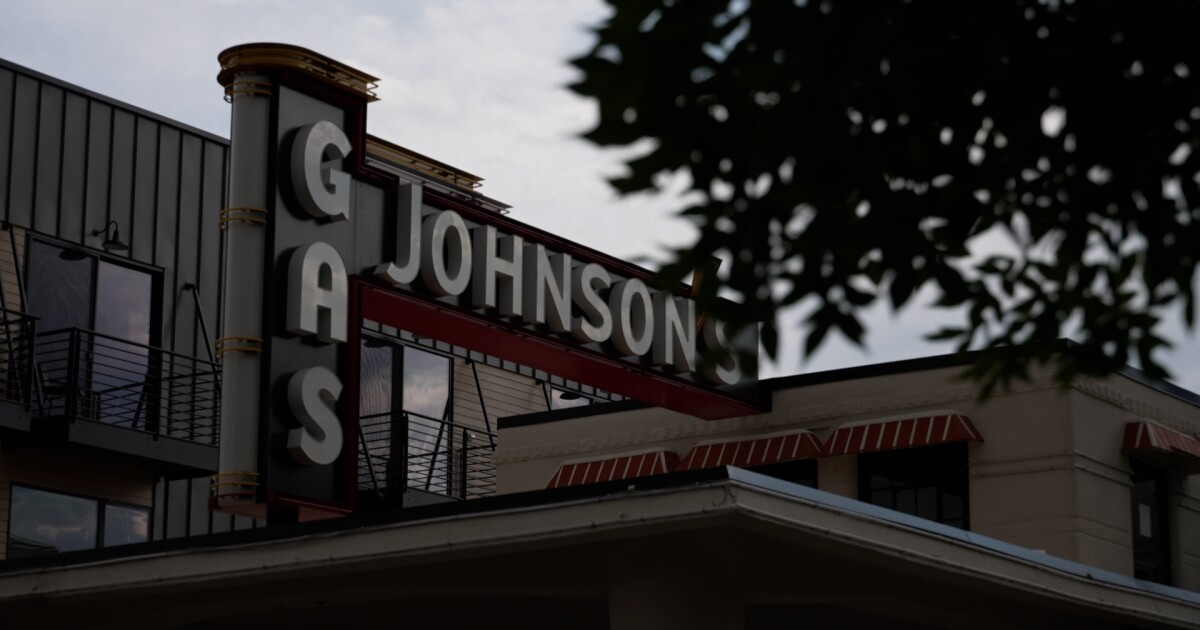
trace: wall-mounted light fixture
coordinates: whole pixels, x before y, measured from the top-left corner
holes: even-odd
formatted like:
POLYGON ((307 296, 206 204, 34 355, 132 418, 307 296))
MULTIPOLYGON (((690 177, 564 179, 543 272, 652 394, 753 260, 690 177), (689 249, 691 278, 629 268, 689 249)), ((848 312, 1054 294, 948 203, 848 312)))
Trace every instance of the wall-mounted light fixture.
POLYGON ((93 237, 105 234, 105 239, 101 247, 108 252, 121 252, 130 250, 130 246, 119 238, 119 228, 116 220, 112 220, 103 228, 92 231, 93 237), (108 231, 111 226, 112 230, 110 236, 108 231))

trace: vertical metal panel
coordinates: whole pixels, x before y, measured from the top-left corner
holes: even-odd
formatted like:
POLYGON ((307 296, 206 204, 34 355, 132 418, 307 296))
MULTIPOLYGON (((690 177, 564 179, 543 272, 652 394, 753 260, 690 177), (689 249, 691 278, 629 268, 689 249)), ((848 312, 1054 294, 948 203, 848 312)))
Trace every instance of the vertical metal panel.
POLYGON ((34 186, 34 173, 37 156, 37 144, 39 84, 36 80, 23 76, 17 76, 15 84, 9 178, 8 203, 8 221, 23 227, 31 227, 34 186))
POLYGON ((236 516, 234 519, 234 525, 236 531, 252 529, 256 526, 256 521, 251 518, 243 516, 236 516))
POLYGON ((165 514, 165 538, 179 538, 187 535, 189 499, 189 492, 190 480, 174 480, 167 482, 165 514))
POLYGON ((394 249, 385 249, 383 243, 389 239, 381 238, 383 234, 395 234, 395 221, 400 220, 395 216, 396 190, 385 191, 380 188, 355 180, 352 190, 355 229, 353 253, 354 259, 345 261, 349 273, 358 273, 365 272, 377 265, 393 258, 395 254, 394 249))
MULTIPOLYGON (((220 241, 219 216, 224 204, 225 147, 212 142, 205 142, 201 205, 198 217, 199 226, 196 232, 199 240, 198 280, 197 284, 204 321, 211 327, 218 319, 217 296, 220 290, 220 241)), ((215 338, 203 339, 203 332, 198 325, 196 351, 199 356, 206 356, 205 344, 215 344, 215 338)), ((194 301, 187 310, 196 318, 196 305, 194 301)), ((209 329, 209 334, 214 335, 217 331, 209 329)))
POLYGON ((154 249, 156 236, 155 229, 155 198, 157 179, 158 157, 158 132, 160 125, 152 120, 139 117, 136 123, 136 138, 134 159, 133 192, 130 223, 126 237, 131 246, 131 256, 136 260, 149 263, 156 263, 154 249))
POLYGON ((178 239, 179 183, 181 136, 179 131, 164 126, 159 133, 158 166, 158 183, 156 199, 157 221, 156 230, 155 263, 165 269, 162 291, 162 343, 164 347, 178 351, 175 344, 174 328, 175 306, 180 284, 177 279, 176 244, 178 239))
POLYGON ((165 519, 164 514, 164 509, 166 505, 166 480, 160 477, 156 483, 154 489, 153 507, 152 516, 152 527, 151 540, 161 540, 163 536, 165 519))
POLYGON ((201 177, 203 140, 193 135, 183 134, 179 190, 179 231, 177 241, 177 287, 174 295, 164 297, 175 300, 174 327, 175 351, 197 356, 194 309, 184 307, 184 295, 181 288, 184 283, 198 283, 198 233, 201 196, 201 177))
POLYGON ((211 530, 212 533, 221 533, 233 530, 233 515, 221 512, 210 512, 212 525, 211 530))
POLYGON ((33 214, 33 227, 36 231, 48 234, 57 234, 58 211, 60 200, 60 186, 64 100, 64 93, 62 89, 48 84, 42 84, 41 90, 38 137, 38 154, 33 214))
POLYGON ((72 242, 81 242, 83 237, 84 206, 85 200, 88 127, 88 100, 78 94, 67 93, 65 98, 60 195, 60 206, 58 212, 58 237, 72 242))
POLYGON ((7 217, 7 205, 12 125, 13 127, 13 100, 15 76, 13 72, 0 67, 0 216, 7 217))
POLYGON ((208 483, 208 478, 198 478, 189 480, 190 521, 188 531, 189 536, 203 535, 210 533, 210 512, 207 505, 208 483))
POLYGON ((90 103, 88 130, 85 196, 82 243, 90 243, 91 232, 104 226, 107 220, 109 197, 109 163, 111 135, 112 108, 93 99, 90 103))
MULTIPOLYGON (((135 135, 135 116, 129 112, 118 109, 113 114, 112 142, 110 153, 110 170, 111 176, 109 200, 109 220, 116 220, 124 238, 128 242, 131 229, 130 219, 132 215, 132 193, 134 181, 135 135)), ((94 247, 99 245, 104 239, 103 235, 88 243, 94 247)))

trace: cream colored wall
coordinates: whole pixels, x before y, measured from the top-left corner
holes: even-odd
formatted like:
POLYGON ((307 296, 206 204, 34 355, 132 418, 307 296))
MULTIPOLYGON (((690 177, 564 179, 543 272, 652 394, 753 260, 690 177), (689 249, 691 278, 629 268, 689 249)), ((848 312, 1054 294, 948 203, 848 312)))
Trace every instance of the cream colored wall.
POLYGON ((6 230, 0 230, 0 289, 3 293, 3 305, 10 310, 23 311, 22 304, 17 278, 18 260, 21 261, 21 268, 23 272, 25 244, 26 239, 24 228, 11 226, 12 233, 6 230), (15 253, 13 246, 14 239, 16 243, 15 253))
POLYGON ((1190 469, 1191 475, 1177 475, 1178 494, 1174 501, 1170 501, 1172 522, 1176 524, 1173 533, 1172 548, 1174 559, 1174 580, 1177 585, 1193 590, 1200 591, 1200 466, 1193 464, 1190 469))
POLYGON ((546 411, 545 395, 535 379, 478 362, 473 363, 478 376, 480 388, 476 388, 475 375, 471 364, 462 359, 456 359, 454 371, 454 416, 456 424, 482 429, 489 427, 495 432, 497 418, 546 411), (485 420, 479 396, 482 391, 487 413, 487 422, 485 420))
MULTIPOLYGON (((956 367, 820 384, 775 392, 772 412, 756 416, 709 422, 654 408, 505 429, 497 453, 499 492, 511 492, 543 488, 563 460, 607 456, 661 446, 682 455, 696 443, 708 439, 742 437, 800 428, 811 430, 824 440, 843 423, 949 408, 969 416, 985 440, 968 444, 971 530, 985 535, 1127 575, 1133 574, 1128 458, 1121 450, 1125 422, 1144 417, 1200 436, 1200 410, 1190 404, 1118 375, 1103 381, 1084 380, 1065 391, 1041 373, 1033 381, 979 403, 975 384, 958 380, 956 367)), ((1200 590, 1200 488, 1197 475, 1182 475, 1177 485, 1178 495, 1173 502, 1175 584, 1200 590)), ((848 497, 857 497, 857 458, 843 455, 818 461, 819 488, 848 497)))
POLYGON ((129 460, 80 449, 63 448, 51 449, 25 448, 0 451, 0 540, 4 543, 0 550, 0 560, 6 556, 12 484, 26 485, 46 490, 74 494, 148 508, 153 506, 154 473, 147 467, 129 460))

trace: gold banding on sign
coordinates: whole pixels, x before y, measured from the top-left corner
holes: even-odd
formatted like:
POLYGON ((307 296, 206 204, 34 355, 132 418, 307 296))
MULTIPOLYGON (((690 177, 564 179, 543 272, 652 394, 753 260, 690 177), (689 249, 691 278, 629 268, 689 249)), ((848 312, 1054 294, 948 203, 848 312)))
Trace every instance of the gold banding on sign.
POLYGON ((222 357, 226 353, 236 352, 245 353, 262 354, 262 347, 263 339, 254 337, 220 337, 216 342, 217 347, 215 353, 218 358, 222 357))
POLYGON ((232 82, 225 86, 225 101, 231 104, 234 95, 246 95, 271 96, 271 92, 272 84, 268 82, 240 79, 232 82))
POLYGON ((226 225, 231 222, 241 222, 265 225, 268 223, 265 217, 269 211, 263 208, 240 206, 222 209, 220 212, 219 224, 221 229, 225 229, 226 225))
POLYGON ((258 481, 259 473, 252 471, 236 471, 232 472, 218 473, 210 476, 210 497, 215 500, 223 498, 235 498, 252 499, 257 496, 258 481))

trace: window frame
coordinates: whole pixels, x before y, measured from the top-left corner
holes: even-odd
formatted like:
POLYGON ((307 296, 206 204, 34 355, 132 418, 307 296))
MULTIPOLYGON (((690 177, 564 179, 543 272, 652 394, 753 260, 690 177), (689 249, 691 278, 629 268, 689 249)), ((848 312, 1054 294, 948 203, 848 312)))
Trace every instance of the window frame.
POLYGON ((92 291, 92 298, 89 306, 88 323, 84 330, 95 331, 96 321, 97 287, 99 279, 99 261, 145 273, 150 277, 150 333, 147 345, 154 348, 161 348, 163 329, 163 309, 164 268, 132 259, 113 255, 107 252, 34 232, 27 231, 24 258, 24 267, 20 270, 26 288, 22 308, 24 312, 37 316, 28 302, 30 272, 33 267, 33 251, 35 242, 73 252, 85 258, 92 259, 93 263, 90 273, 90 287, 92 291))
POLYGON ((1133 574, 1135 578, 1168 585, 1173 585, 1174 561, 1172 541, 1173 532, 1169 499, 1172 480, 1171 467, 1136 457, 1130 457, 1130 538, 1130 547, 1133 563, 1133 574), (1140 520, 1138 486, 1140 481, 1152 481, 1154 491, 1151 508, 1152 528, 1156 522, 1159 527, 1148 540, 1139 541, 1138 525, 1140 520), (1139 576, 1139 572, 1149 569, 1150 574, 1139 576), (1153 556, 1154 563, 1144 561, 1148 556, 1153 556), (1144 551, 1139 554, 1139 545, 1144 551))
MULTIPOLYGON (((13 521, 17 514, 15 508, 15 489, 20 488, 49 494, 96 502, 95 542, 93 546, 87 548, 68 551, 57 551, 50 555, 55 555, 132 545, 141 543, 130 543, 119 545, 105 545, 106 521, 108 506, 114 506, 125 509, 144 511, 147 519, 146 542, 153 541, 154 521, 154 507, 137 505, 120 501, 108 499, 26 483, 9 481, 8 521, 5 536, 5 559, 14 559, 12 544, 13 521)), ((39 557, 41 554, 31 554, 17 557, 39 557)))
MULTIPOLYGON (((390 365, 391 373, 388 410, 363 414, 361 385, 364 373, 361 355, 358 368, 359 395, 359 432, 363 417, 390 414, 393 423, 399 418, 407 418, 409 427, 415 422, 430 421, 431 416, 405 408, 404 373, 409 349, 430 354, 446 360, 447 395, 442 417, 431 421, 445 424, 448 435, 452 436, 457 425, 454 413, 456 355, 364 328, 360 328, 360 343, 366 348, 368 341, 385 345, 392 353, 390 365)), ((381 494, 412 489, 424 489, 410 478, 408 469, 414 441, 408 426, 403 430, 405 470, 398 473, 385 470, 382 476, 381 494)), ((445 470, 434 470, 435 478, 444 476, 443 484, 449 487, 452 479, 454 462, 445 456, 436 466, 445 470)), ((393 447, 390 442, 398 435, 393 427, 389 441, 389 454, 393 447)), ((449 452, 450 448, 444 447, 443 451, 449 452)), ((367 354, 360 349, 360 355, 367 354)))
POLYGON ((897 485, 910 485, 912 490, 933 487, 936 491, 936 518, 926 520, 970 531, 970 474, 968 441, 941 444, 865 453, 859 453, 857 462, 858 482, 858 500, 920 518, 916 504, 911 512, 897 507, 897 485), (900 460, 914 459, 925 468, 904 463, 905 469, 918 472, 934 480, 933 485, 912 483, 910 479, 901 484, 893 477, 889 488, 883 489, 892 493, 891 505, 876 503, 871 495, 881 489, 873 488, 872 477, 886 473, 885 466, 893 467, 898 465, 887 460, 900 460), (944 496, 961 487, 961 519, 948 519, 945 514, 944 496), (926 458, 938 457, 937 465, 944 466, 948 464, 957 467, 961 466, 961 470, 940 468, 935 471, 926 458), (957 478, 947 483, 947 473, 957 478))

